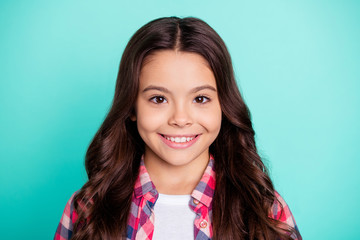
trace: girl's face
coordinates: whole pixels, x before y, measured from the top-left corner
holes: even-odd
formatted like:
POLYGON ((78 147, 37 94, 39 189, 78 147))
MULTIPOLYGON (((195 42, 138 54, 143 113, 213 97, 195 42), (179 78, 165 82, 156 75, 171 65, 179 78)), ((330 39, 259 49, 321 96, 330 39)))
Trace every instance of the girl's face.
POLYGON ((137 125, 139 133, 146 145, 145 150, 145 162, 157 162, 163 165, 178 167, 187 165, 193 167, 202 165, 209 160, 209 147, 217 136, 220 130, 222 114, 218 97, 215 77, 206 60, 200 54, 170 50, 162 50, 152 54, 145 59, 140 75, 139 89, 135 108, 137 125))

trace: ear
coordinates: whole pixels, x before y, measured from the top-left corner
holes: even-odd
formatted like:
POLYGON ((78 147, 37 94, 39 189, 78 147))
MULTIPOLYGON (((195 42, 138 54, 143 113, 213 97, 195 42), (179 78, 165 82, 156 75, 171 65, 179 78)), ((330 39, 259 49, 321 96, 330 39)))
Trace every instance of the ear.
POLYGON ((131 112, 130 119, 132 121, 136 121, 137 119, 136 114, 136 110, 133 108, 131 112))

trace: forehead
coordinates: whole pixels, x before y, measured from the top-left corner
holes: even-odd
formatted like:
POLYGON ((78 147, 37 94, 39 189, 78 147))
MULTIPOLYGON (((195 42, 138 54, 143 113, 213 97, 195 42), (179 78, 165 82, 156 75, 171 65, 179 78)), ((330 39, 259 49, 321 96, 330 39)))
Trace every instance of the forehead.
POLYGON ((195 53, 170 50, 161 50, 153 53, 145 58, 140 73, 140 88, 145 85, 152 84, 176 85, 178 87, 183 87, 187 85, 190 87, 197 84, 209 84, 216 87, 216 83, 214 75, 207 61, 199 54, 195 53))
POLYGON ((210 68, 210 67, 206 59, 201 55, 197 53, 175 50, 157 50, 147 55, 143 61, 142 66, 143 67, 147 64, 155 60, 168 60, 170 59, 175 60, 179 60, 182 58, 192 59, 194 61, 201 63, 210 68))

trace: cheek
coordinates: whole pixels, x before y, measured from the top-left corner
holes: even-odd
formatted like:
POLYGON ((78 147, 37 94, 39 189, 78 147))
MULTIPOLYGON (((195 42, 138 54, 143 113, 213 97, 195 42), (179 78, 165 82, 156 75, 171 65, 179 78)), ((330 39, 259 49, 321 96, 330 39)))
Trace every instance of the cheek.
POLYGON ((200 117, 203 126, 205 126, 208 130, 210 132, 218 134, 219 131, 221 126, 222 117, 222 113, 220 107, 215 107, 210 111, 208 111, 201 114, 201 119, 200 117))
POLYGON ((139 107, 137 113, 137 117, 136 115, 138 130, 140 134, 152 131, 154 131, 159 127, 162 118, 160 114, 154 114, 154 113, 153 109, 149 108, 145 108, 139 107))
POLYGON ((217 117, 219 118, 214 118, 208 119, 207 123, 209 131, 213 132, 215 134, 216 132, 216 135, 219 133, 221 125, 221 117, 217 117))

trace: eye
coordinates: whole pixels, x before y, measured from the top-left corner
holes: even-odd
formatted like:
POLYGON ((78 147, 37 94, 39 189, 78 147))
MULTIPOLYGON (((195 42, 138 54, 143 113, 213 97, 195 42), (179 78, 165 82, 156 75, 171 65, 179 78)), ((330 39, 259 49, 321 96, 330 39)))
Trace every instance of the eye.
POLYGON ((160 96, 155 96, 151 98, 150 97, 150 101, 156 104, 159 104, 167 102, 168 101, 164 98, 166 97, 160 96))
POLYGON ((203 96, 197 96, 196 98, 195 96, 194 102, 197 103, 203 104, 211 100, 207 97, 203 96))

